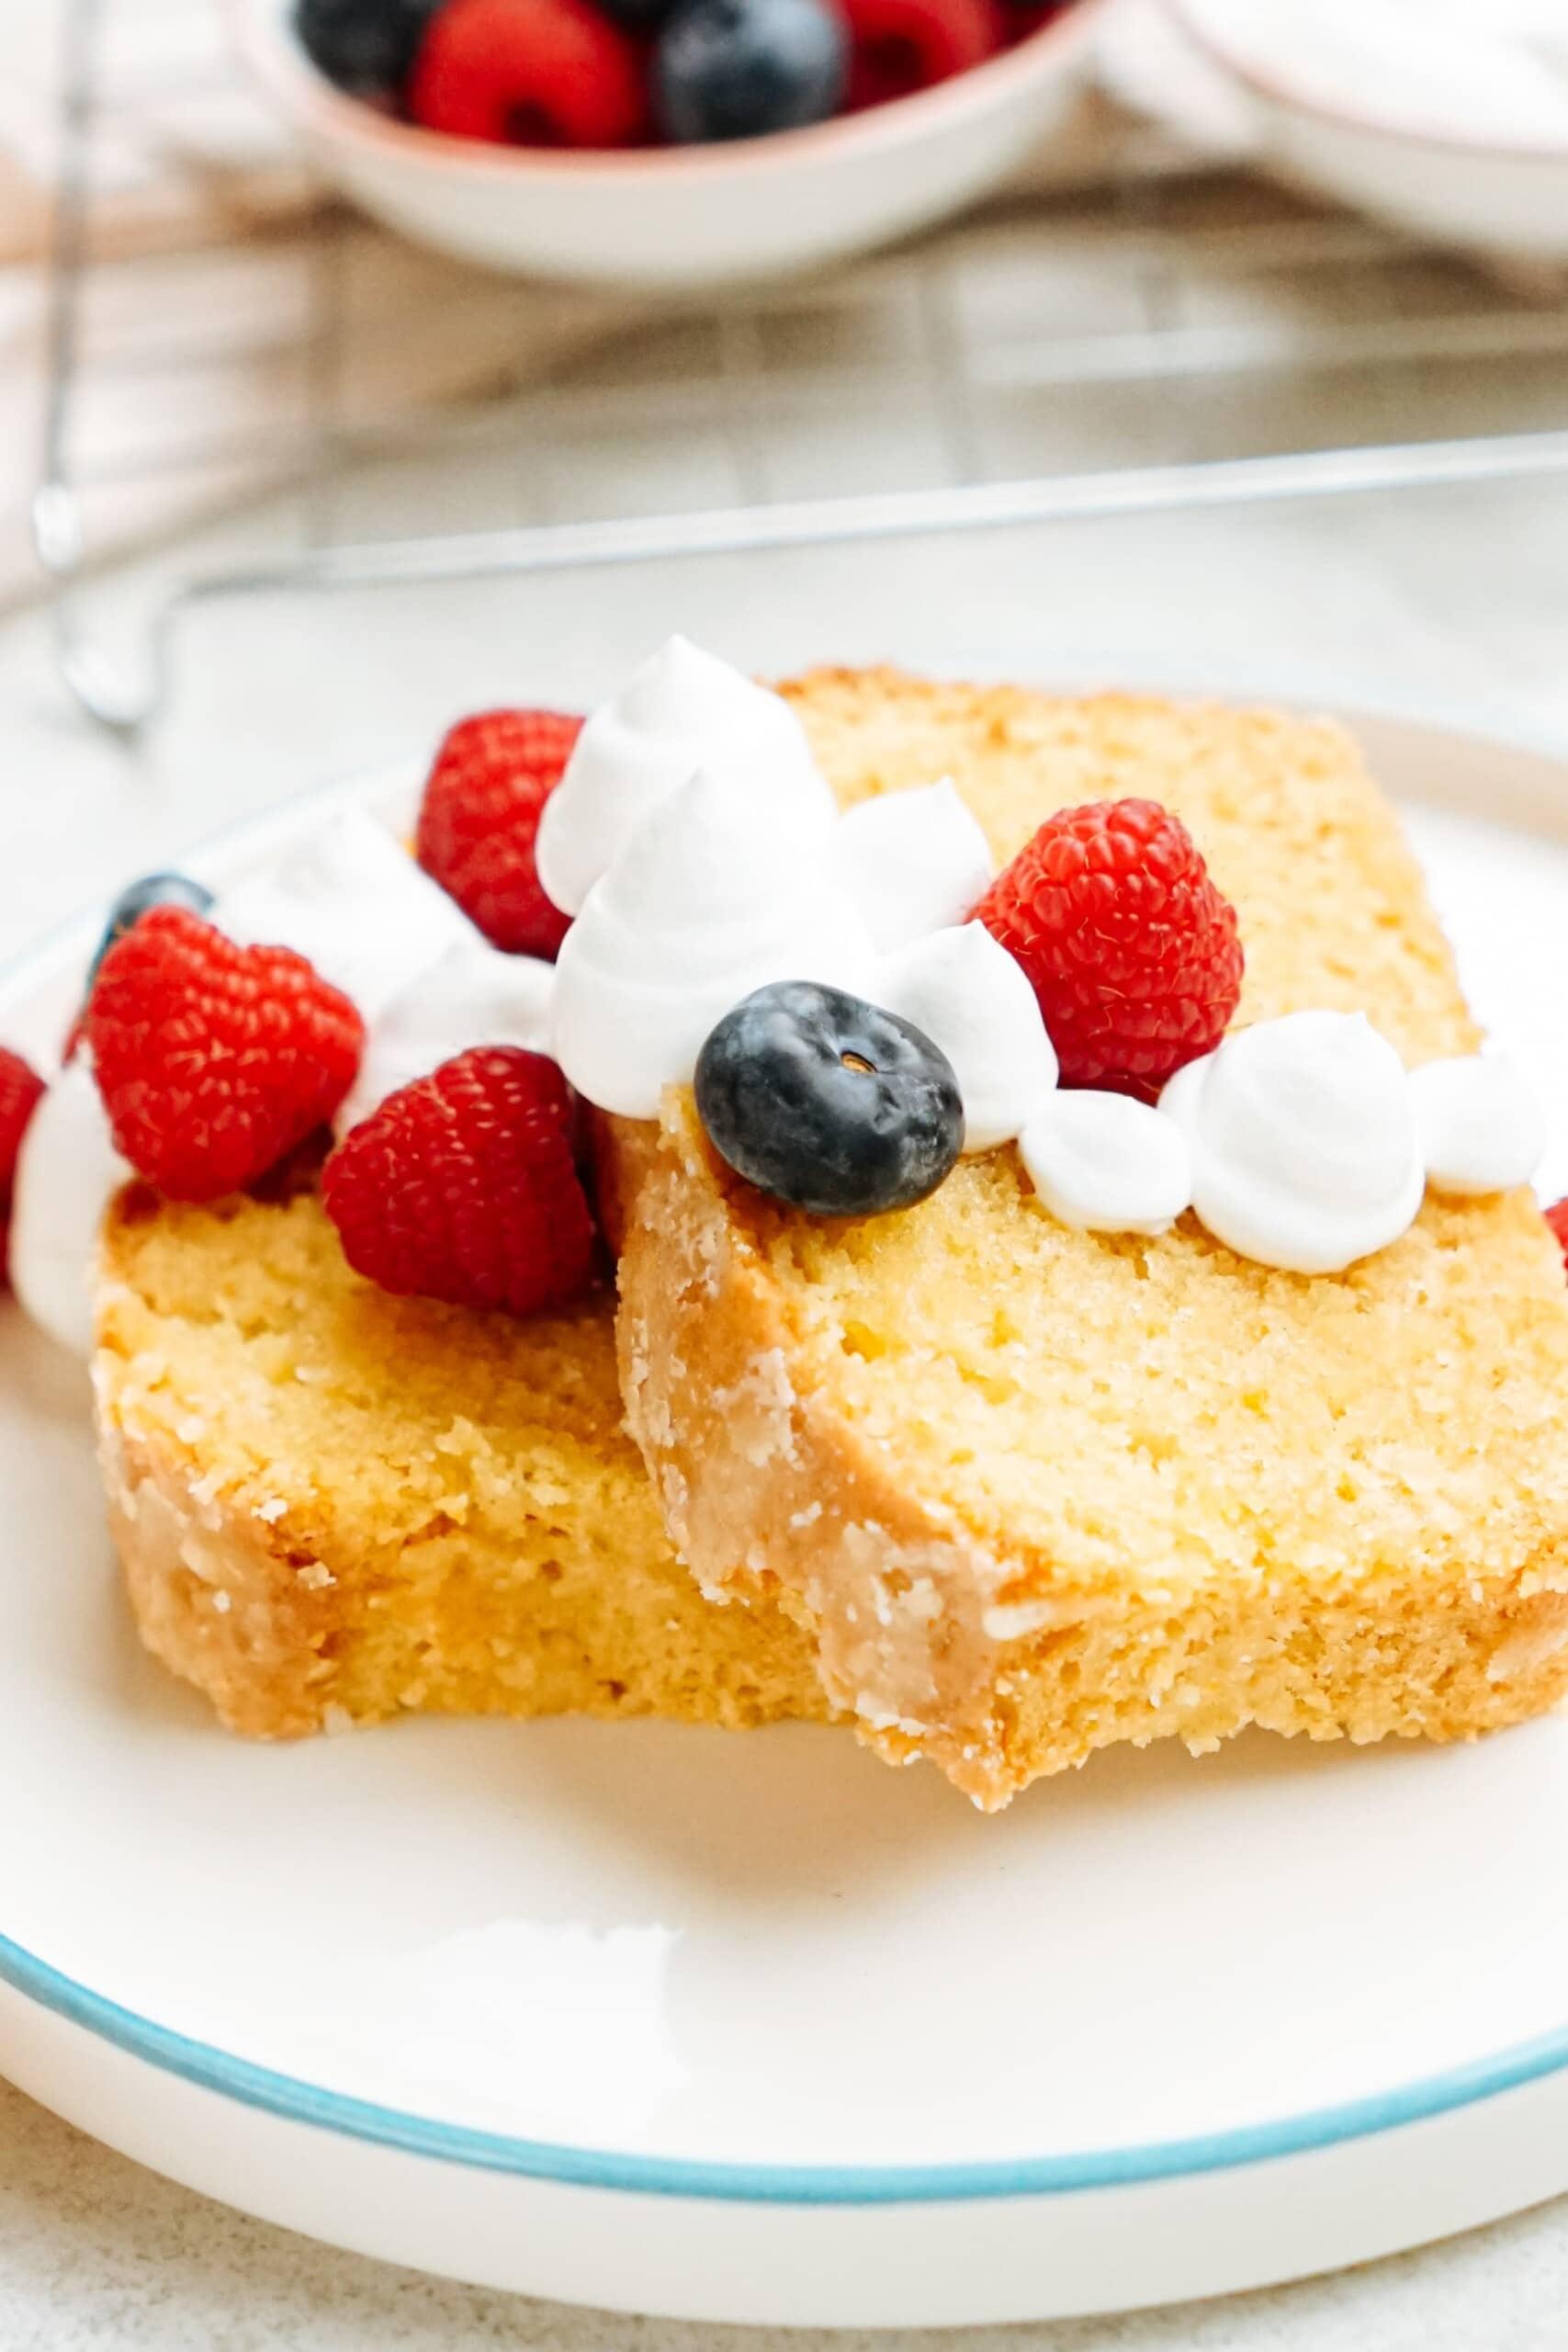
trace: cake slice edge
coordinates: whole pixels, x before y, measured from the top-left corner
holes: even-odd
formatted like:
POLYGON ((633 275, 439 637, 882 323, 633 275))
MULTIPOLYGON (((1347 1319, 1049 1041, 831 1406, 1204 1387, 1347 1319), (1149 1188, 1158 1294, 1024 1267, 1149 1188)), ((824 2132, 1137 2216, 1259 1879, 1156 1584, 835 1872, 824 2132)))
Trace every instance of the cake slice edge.
MULTIPOLYGON (((1503 1565, 1480 1557, 1437 1578, 1415 1560, 1375 1556, 1343 1587, 1210 1586, 1176 1601, 1143 1560, 1121 1584, 980 1523, 937 1495, 910 1492, 874 1434, 841 1409, 820 1356, 801 1344, 746 1193, 705 1144, 688 1095, 674 1096, 659 1128, 612 1122, 609 1182, 622 1232, 618 1340, 626 1407, 676 1546, 709 1593, 768 1589, 811 1631, 829 1696, 891 1760, 925 1754, 985 1809, 999 1807, 1032 1778, 1078 1763, 1109 1741, 1177 1736, 1200 1750, 1250 1724, 1316 1738, 1466 1737, 1544 1712, 1568 1687, 1568 1465, 1555 1439, 1537 1529, 1503 1565)), ((1251 1017, 1326 1001, 1350 1011, 1363 968, 1380 975, 1367 1007, 1411 1061, 1472 1047, 1476 1037, 1415 865, 1374 791, 1353 761, 1323 806, 1346 829, 1337 854, 1376 874, 1377 925, 1303 959, 1311 992, 1293 981, 1280 910, 1244 906, 1264 932, 1262 998, 1251 1017), (1388 935, 1398 931, 1404 966, 1388 961, 1388 935)), ((937 688, 888 673, 821 672, 788 687, 845 802, 942 773, 956 740, 984 766, 989 749, 1066 706, 1014 689, 937 688), (930 715, 930 758, 911 754, 930 715)), ((1532 1200, 1524 1193, 1482 1203, 1427 1202, 1417 1251, 1489 1250, 1552 1371, 1568 1371, 1568 1311, 1558 1255, 1532 1200)), ((1118 750, 1147 725, 1152 706, 1108 696, 1097 702, 1099 771, 1071 743, 1034 814, 1103 791, 1159 793, 1118 750)), ((1218 715, 1214 763, 1301 759, 1295 823, 1310 841, 1312 765, 1333 731, 1257 714, 1218 715)), ((957 779, 985 824, 993 812, 962 773, 957 779)), ((1241 774, 1227 820, 1240 831, 1241 774)))
POLYGON ((541 1344, 525 1327, 377 1294, 348 1270, 314 1194, 275 1204, 236 1199, 202 1210, 161 1204, 134 1185, 109 1209, 96 1285, 98 1339, 92 1369, 98 1450, 112 1534, 138 1632, 146 1649, 209 1700, 226 1728, 254 1738, 287 1739, 423 1713, 647 1716, 731 1728, 829 1714, 807 1645, 773 1605, 709 1608, 670 1552, 635 1452, 619 1428, 605 1298, 560 1325, 566 1396, 536 1410, 558 1442, 506 1456, 510 1388, 494 1385, 492 1365, 514 1350, 524 1380, 541 1344), (394 1368, 423 1344, 425 1379, 400 1423, 378 1403, 376 1363, 394 1368), (387 1455, 386 1476, 359 1470, 376 1447, 387 1455))

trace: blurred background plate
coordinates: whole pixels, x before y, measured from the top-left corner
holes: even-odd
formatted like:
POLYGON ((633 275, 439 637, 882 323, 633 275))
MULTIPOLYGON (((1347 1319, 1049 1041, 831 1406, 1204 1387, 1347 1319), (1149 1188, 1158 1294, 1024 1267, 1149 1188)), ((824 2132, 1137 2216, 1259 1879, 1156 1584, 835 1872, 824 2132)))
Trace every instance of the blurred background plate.
POLYGON ((1568 260, 1568 17, 1557 11, 1555 34, 1544 2, 1418 7, 1407 0, 1331 0, 1322 8, 1281 8, 1276 0, 1168 0, 1177 21, 1251 116, 1256 159, 1294 181, 1421 235, 1494 254, 1555 262, 1568 260))

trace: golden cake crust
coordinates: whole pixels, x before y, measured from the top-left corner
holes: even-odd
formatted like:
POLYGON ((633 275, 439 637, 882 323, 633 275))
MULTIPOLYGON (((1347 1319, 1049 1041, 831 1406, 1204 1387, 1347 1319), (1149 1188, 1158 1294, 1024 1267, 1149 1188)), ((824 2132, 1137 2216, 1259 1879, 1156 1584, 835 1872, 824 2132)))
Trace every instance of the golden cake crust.
POLYGON ((417 1713, 646 1714, 734 1727, 827 1713, 808 1642, 772 1604, 717 1609, 704 1600, 669 1548, 639 1460, 622 1426, 608 1297, 528 1325, 382 1295, 352 1273, 313 1193, 274 1204, 238 1199, 204 1210, 162 1204, 132 1186, 111 1211, 103 1239, 95 1381, 100 1451, 114 1535, 142 1640, 165 1665, 206 1693, 226 1725, 254 1736, 283 1737, 417 1713))
MULTIPOLYGON (((1529 1197, 1427 1202, 1407 1237, 1342 1276, 1304 1280, 1234 1258, 1189 1218, 1158 1241, 1070 1233, 1034 1206, 1011 1149, 964 1162, 935 1197, 906 1214, 840 1227, 783 1213, 737 1181, 709 1151, 686 1096, 671 1099, 660 1127, 612 1123, 610 1182, 622 1228, 620 1351, 626 1407, 676 1544, 709 1591, 773 1590, 813 1634, 828 1694, 890 1754, 925 1753, 985 1806, 1111 1740, 1176 1734, 1202 1747, 1252 1722, 1317 1737, 1467 1736, 1540 1711, 1568 1684, 1568 1456, 1560 1408, 1568 1374, 1568 1308, 1558 1252, 1529 1197)), ((1142 792, 1184 815, 1239 911, 1249 962, 1242 1020, 1314 1005, 1368 1011, 1412 1064, 1477 1042, 1447 947, 1397 824, 1340 729, 1272 716, 1115 696, 1065 702, 1014 690, 935 686, 888 673, 821 672, 788 688, 844 801, 951 774, 1004 858, 1057 806, 1142 792)))

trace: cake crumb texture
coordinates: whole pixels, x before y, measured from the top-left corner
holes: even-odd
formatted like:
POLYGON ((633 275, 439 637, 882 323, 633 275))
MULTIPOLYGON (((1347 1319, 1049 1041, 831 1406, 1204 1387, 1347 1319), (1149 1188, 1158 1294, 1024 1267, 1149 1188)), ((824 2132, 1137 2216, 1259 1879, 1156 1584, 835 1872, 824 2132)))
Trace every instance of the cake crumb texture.
POLYGON ((672 1555, 637 1453, 624 1430, 607 1295, 560 1317, 522 1322, 383 1295, 353 1274, 312 1192, 276 1204, 238 1198, 207 1210, 173 1206, 133 1186, 112 1210, 104 1238, 95 1385, 111 1520, 142 1639, 166 1665, 205 1691, 228 1726, 264 1737, 347 1728, 407 1713, 655 1714, 731 1727, 828 1713, 807 1636, 764 1597, 716 1608, 672 1555))
MULTIPOLYGON (((1165 1238, 1095 1237, 1058 1226, 1035 1204, 1013 1148, 964 1161, 934 1196, 908 1212, 848 1225, 814 1220, 773 1205, 732 1177, 705 1146, 687 1096, 671 1099, 662 1132, 615 1128, 614 1185, 623 1225, 621 1356, 630 1414, 682 1553, 709 1587, 778 1589, 817 1636, 827 1690, 888 1754, 926 1753, 984 1805, 1112 1740, 1178 1735, 1200 1749, 1250 1723, 1315 1737, 1465 1736, 1542 1710, 1568 1685, 1568 1306, 1559 1253, 1530 1195, 1427 1201, 1407 1236, 1340 1276, 1301 1278, 1234 1257, 1188 1216, 1165 1238)), ((887 673, 824 672, 787 688, 844 803, 952 775, 1003 861, 1058 807, 1127 793, 1162 800, 1185 819, 1240 916, 1247 967, 1239 1022, 1314 1007, 1367 1012, 1411 1065, 1479 1042, 1418 869, 1350 739, 1331 724, 1111 695, 1066 702, 1007 688, 938 687, 887 673)))

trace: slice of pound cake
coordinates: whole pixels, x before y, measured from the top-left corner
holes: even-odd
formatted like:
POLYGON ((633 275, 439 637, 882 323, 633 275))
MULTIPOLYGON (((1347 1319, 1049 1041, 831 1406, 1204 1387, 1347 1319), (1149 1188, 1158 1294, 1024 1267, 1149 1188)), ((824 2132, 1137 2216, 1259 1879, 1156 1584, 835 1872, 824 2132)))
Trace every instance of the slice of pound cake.
MULTIPOLYGON (((1417 1157, 1400 1062, 1487 1074, 1475 1032, 1419 872, 1353 744, 1335 726, 1113 695, 1076 701, 835 671, 784 689, 842 805, 952 777, 998 861, 1012 860, 1054 810, 1137 795, 1185 820, 1246 945, 1238 1035, 1174 1084, 1156 1114, 1132 1053, 1122 1095, 1057 1093, 1042 1146, 973 1151, 915 1204, 849 1218, 808 1213, 747 1182, 705 1129, 688 1088, 666 1093, 660 1116, 609 1120, 610 1183, 621 1232, 619 1350, 626 1402, 675 1544, 710 1594, 776 1597, 810 1638, 827 1697, 891 1757, 928 1756, 985 1808, 1112 1741, 1177 1736, 1199 1750, 1251 1724, 1313 1737, 1469 1736, 1550 1707, 1568 1683, 1568 1307, 1560 1251, 1517 1173, 1437 1190, 1440 1144, 1417 1157), (1094 1189, 1147 1193, 1146 1232, 1130 1207, 1091 1231, 1094 1189), (1076 1136, 1091 1125, 1099 1159, 1086 1206, 1076 1136), (1161 1215, 1158 1157, 1188 1168, 1161 1215), (1287 1246, 1248 1236, 1280 1213, 1296 1234, 1287 1246), (1345 1137, 1313 1127, 1327 1101, 1345 1137)), ((1113 970, 1110 934, 1082 949, 1085 972, 1113 970)), ((1232 956, 1214 910, 1209 967, 1232 956)))
POLYGON ((1417 871, 1353 747, 1337 729, 1211 707, 928 685, 891 673, 821 673, 775 695, 676 639, 586 721, 538 709, 475 713, 445 737, 420 804, 416 860, 364 812, 328 813, 273 865, 213 892, 180 875, 143 876, 113 909, 64 1067, 48 1085, 0 1054, 0 1193, 13 1285, 44 1328, 85 1348, 93 1256, 99 1429, 115 1533, 147 1644, 242 1730, 276 1736, 412 1712, 649 1713, 724 1724, 842 1715, 893 1759, 928 1756, 984 1807, 1111 1741, 1177 1735, 1198 1749, 1250 1723, 1315 1736, 1470 1736, 1552 1705, 1568 1679, 1568 1301, 1558 1249, 1526 1187, 1542 1148, 1540 1111, 1504 1056, 1483 1055, 1417 871), (616 1318, 592 1193, 622 1264, 616 1318))
POLYGON ((94 1372, 101 1453, 112 1523, 140 1632, 153 1655, 204 1692, 231 1729, 269 1738, 373 1722, 404 1713, 654 1714, 731 1727, 828 1713, 807 1637, 771 1603, 713 1609, 670 1551, 637 1453, 623 1430, 609 1300, 603 1293, 557 1315, 521 1321, 379 1291, 350 1272, 313 1189, 279 1202, 234 1197, 206 1208, 170 1204, 132 1184, 111 1207, 103 1242, 94 1372))

